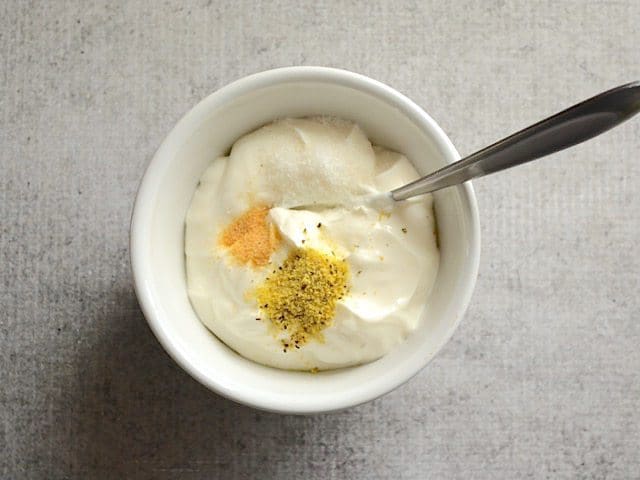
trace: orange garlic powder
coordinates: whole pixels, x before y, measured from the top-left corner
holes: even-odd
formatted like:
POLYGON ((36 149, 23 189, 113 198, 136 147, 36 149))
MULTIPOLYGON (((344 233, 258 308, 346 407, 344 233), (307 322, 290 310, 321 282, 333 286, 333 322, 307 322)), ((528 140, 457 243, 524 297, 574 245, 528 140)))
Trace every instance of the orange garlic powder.
POLYGON ((227 248, 235 260, 239 263, 256 267, 261 267, 267 265, 272 254, 280 245, 281 239, 277 230, 274 225, 267 221, 267 215, 269 211, 269 207, 265 205, 258 205, 251 208, 231 222, 220 235, 219 244, 227 248))

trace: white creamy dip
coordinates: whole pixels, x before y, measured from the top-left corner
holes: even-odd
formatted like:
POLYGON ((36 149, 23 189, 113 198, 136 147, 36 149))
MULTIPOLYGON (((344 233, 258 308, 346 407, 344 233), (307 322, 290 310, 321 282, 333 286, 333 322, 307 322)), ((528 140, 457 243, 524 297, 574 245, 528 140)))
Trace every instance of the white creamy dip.
POLYGON ((384 211, 374 205, 358 205, 357 197, 391 190, 416 179, 419 175, 404 156, 372 145, 359 127, 351 122, 328 118, 282 119, 241 137, 233 146, 229 156, 215 159, 202 177, 187 214, 185 242, 188 292, 192 304, 201 321, 222 341, 244 357, 266 365, 286 369, 331 369, 369 362, 386 354, 417 327, 437 273, 439 259, 431 195, 393 204, 384 211), (300 348, 284 351, 265 318, 257 302, 250 294, 296 247, 332 251, 346 260, 349 271, 349 293, 337 302, 333 324, 323 330, 324 342, 310 341, 300 348), (267 265, 260 267, 238 264, 218 241, 222 232, 232 221, 257 204, 271 206, 266 219, 275 226, 282 241, 267 265), (314 204, 316 208, 292 209, 286 207, 314 204))

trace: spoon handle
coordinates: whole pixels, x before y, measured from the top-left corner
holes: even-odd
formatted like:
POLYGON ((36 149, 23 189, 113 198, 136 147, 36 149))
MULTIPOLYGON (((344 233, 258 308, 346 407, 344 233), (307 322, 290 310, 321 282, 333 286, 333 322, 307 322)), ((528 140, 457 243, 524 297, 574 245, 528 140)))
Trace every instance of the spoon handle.
POLYGON ((640 112, 640 81, 617 87, 593 97, 539 122, 422 178, 392 191, 391 195, 394 200, 404 200, 413 196, 430 192, 531 161, 588 140, 612 128, 640 112))

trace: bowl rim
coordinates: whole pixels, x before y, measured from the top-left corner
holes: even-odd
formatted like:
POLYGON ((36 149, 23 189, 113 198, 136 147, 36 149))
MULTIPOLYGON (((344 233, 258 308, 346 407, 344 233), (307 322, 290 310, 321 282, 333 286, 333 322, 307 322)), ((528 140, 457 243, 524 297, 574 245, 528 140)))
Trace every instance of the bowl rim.
POLYGON ((460 189, 463 210, 469 220, 469 252, 466 269, 468 273, 463 281, 462 290, 463 294, 459 296, 456 317, 432 355, 422 362, 416 362, 403 372, 354 398, 336 394, 331 404, 319 409, 317 405, 306 404, 298 398, 295 402, 285 404, 281 401, 267 396, 256 396, 249 387, 245 390, 231 389, 214 378, 203 373, 197 366, 190 362, 165 329, 153 291, 151 265, 144 253, 144 244, 153 214, 153 202, 159 181, 172 158, 169 154, 175 147, 176 141, 192 130, 191 126, 217 106, 245 93, 281 83, 308 82, 330 83, 348 87, 373 95, 396 107, 423 131, 427 132, 444 155, 447 164, 461 158, 451 141, 438 124, 420 107, 407 97, 389 86, 366 76, 346 70, 319 66, 292 66, 268 70, 243 77, 213 92, 198 103, 181 118, 165 138, 147 166, 138 186, 131 217, 129 246, 131 267, 135 292, 142 311, 152 331, 165 350, 179 366, 207 388, 229 399, 251 407, 273 412, 302 414, 335 411, 367 402, 390 392, 406 382, 426 367, 449 340, 458 326, 468 307, 476 282, 480 259, 480 228, 478 208, 473 187, 469 181, 454 188, 460 189))

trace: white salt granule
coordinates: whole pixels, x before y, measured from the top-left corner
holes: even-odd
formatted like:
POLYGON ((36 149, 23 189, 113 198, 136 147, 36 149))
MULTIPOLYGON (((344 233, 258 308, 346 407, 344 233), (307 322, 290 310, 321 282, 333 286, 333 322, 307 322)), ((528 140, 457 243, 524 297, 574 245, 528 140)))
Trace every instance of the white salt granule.
POLYGON ((328 117, 317 117, 305 119, 283 119, 265 126, 243 137, 234 145, 228 163, 244 167, 231 169, 228 173, 237 178, 230 178, 229 184, 235 184, 239 175, 244 175, 248 191, 255 192, 260 200, 275 206, 292 206, 348 202, 354 197, 366 194, 374 190, 374 178, 376 171, 376 158, 372 145, 359 127, 352 122, 328 117))

